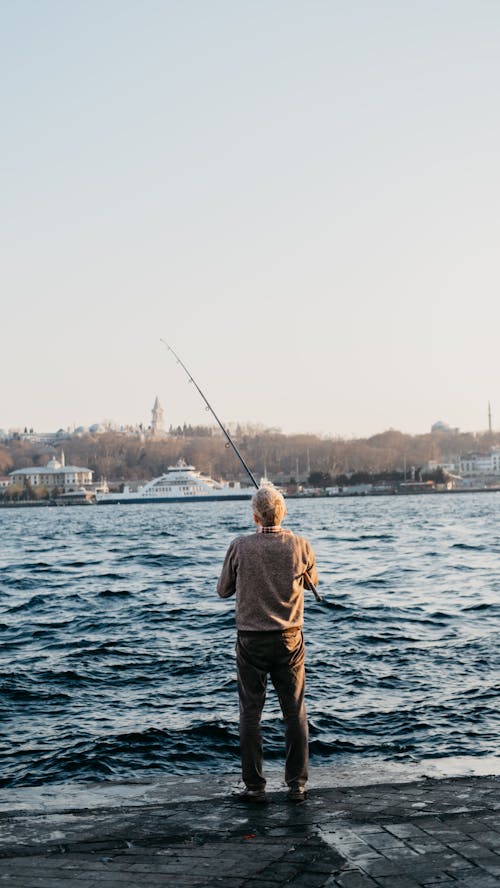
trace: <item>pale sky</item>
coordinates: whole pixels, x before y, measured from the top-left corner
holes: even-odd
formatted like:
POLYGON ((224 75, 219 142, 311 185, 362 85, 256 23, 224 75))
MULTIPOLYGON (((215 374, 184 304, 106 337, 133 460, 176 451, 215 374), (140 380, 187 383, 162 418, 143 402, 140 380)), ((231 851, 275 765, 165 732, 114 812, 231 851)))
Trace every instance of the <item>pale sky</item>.
POLYGON ((1 378, 0 429, 26 425, 41 431, 111 419, 119 423, 148 422, 155 395, 159 395, 168 423, 209 423, 203 404, 159 339, 163 337, 176 349, 223 420, 260 423, 287 431, 362 436, 393 427, 409 433, 426 432, 438 418, 466 430, 485 429, 491 400, 494 427, 500 428, 499 300, 500 138, 500 2, 494 0, 145 0, 0 0, 1 200, 1 378))

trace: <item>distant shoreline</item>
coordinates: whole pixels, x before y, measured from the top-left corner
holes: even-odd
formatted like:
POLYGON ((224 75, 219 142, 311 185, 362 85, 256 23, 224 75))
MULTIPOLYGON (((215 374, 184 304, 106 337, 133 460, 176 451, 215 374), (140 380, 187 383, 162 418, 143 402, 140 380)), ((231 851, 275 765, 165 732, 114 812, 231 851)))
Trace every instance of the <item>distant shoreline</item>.
MULTIPOLYGON (((419 490, 392 491, 384 492, 363 492, 324 494, 313 493, 309 494, 286 494, 286 500, 326 499, 339 500, 345 499, 376 498, 419 496, 437 496, 482 493, 500 493, 500 486, 488 488, 476 487, 446 490, 431 490, 427 491, 419 490)), ((65 502, 57 503, 53 501, 19 501, 15 502, 0 502, 0 509, 27 508, 69 508, 96 506, 96 502, 65 502)), ((164 499, 158 503, 149 501, 144 503, 130 503, 124 502, 110 504, 119 506, 136 505, 169 505, 168 500, 164 499)), ((214 502, 212 500, 200 498, 197 500, 189 498, 189 504, 196 502, 214 502)), ((172 503, 178 505, 184 501, 173 497, 172 503)))

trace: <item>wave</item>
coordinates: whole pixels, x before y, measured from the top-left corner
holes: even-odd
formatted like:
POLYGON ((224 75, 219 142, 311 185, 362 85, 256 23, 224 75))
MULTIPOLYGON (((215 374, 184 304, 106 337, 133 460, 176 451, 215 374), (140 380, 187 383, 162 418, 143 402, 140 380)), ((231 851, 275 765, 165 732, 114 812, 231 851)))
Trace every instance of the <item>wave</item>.
POLYGON ((487 551, 488 547, 484 545, 480 544, 471 544, 460 542, 462 543, 455 543, 451 545, 451 548, 454 549, 466 551, 487 551))
MULTIPOLYGON (((52 534, 50 510, 38 516, 36 530, 24 512, 14 526, 5 515, 0 583, 0 624, 4 657, 0 679, 4 714, 0 747, 0 774, 5 785, 125 777, 147 773, 178 773, 188 770, 237 770, 238 748, 234 600, 219 600, 214 589, 227 541, 248 529, 247 504, 221 503, 215 511, 206 503, 169 512, 168 529, 160 530, 148 508, 123 510, 118 528, 112 510, 72 510, 71 519, 52 534)), ((311 540, 316 551, 324 600, 320 607, 306 595, 307 696, 312 762, 359 761, 359 757, 407 758, 495 752, 499 726, 498 698, 500 606, 495 599, 496 534, 478 536, 473 495, 458 502, 457 498, 428 501, 367 502, 290 502, 291 524, 311 540)), ((284 762, 283 724, 270 682, 264 718, 265 760, 284 762)), ((481 497, 482 525, 491 529, 498 525, 499 498, 481 497)))

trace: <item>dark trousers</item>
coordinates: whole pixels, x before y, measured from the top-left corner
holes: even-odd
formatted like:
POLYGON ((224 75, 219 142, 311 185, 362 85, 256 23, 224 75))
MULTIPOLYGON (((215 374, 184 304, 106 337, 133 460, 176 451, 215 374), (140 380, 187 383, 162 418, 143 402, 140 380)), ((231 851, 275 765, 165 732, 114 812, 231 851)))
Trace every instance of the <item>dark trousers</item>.
POLYGON ((308 732, 305 703, 305 652, 302 632, 299 628, 294 630, 259 632, 238 632, 236 648, 240 717, 240 748, 243 780, 247 787, 257 789, 264 787, 261 717, 265 701, 268 673, 277 693, 285 723, 286 765, 284 778, 289 786, 304 785, 308 776, 308 732))

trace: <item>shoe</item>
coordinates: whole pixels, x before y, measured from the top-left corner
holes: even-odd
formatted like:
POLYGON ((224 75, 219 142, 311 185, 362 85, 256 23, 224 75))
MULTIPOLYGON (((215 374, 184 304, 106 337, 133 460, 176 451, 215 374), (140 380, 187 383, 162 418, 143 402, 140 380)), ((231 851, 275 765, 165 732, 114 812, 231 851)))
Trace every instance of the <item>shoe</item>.
POLYGON ((299 803, 304 802, 307 798, 308 794, 305 786, 301 785, 294 785, 289 788, 287 797, 289 801, 295 803, 299 803))
POLYGON ((246 787, 245 790, 238 795, 238 799, 241 801, 251 803, 264 804, 268 803, 268 798, 264 788, 253 789, 246 787))

